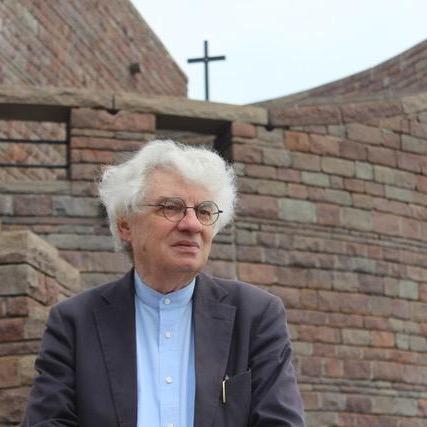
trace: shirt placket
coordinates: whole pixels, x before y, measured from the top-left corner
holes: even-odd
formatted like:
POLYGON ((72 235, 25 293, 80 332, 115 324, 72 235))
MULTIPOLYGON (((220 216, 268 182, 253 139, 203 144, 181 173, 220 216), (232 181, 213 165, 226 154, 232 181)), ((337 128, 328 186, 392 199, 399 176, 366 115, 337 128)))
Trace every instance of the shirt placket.
POLYGON ((160 301, 159 310, 160 315, 159 340, 159 384, 161 400, 160 403, 160 423, 161 427, 179 427, 179 362, 178 339, 177 335, 178 329, 177 320, 178 310, 174 305, 173 299, 166 297, 160 301))

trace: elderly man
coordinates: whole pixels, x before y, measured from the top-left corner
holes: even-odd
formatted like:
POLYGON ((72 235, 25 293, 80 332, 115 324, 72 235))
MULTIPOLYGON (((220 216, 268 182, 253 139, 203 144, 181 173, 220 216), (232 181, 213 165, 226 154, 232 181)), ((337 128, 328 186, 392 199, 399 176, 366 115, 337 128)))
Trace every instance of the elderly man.
POLYGON ((279 298, 248 284, 209 277, 201 272, 207 261, 214 236, 232 219, 235 200, 235 177, 231 168, 213 151, 181 145, 170 141, 153 141, 145 146, 132 158, 121 165, 106 167, 100 186, 100 195, 109 217, 111 231, 117 248, 127 250, 135 267, 120 280, 86 291, 55 306, 51 311, 36 364, 37 373, 22 426, 139 427, 202 427, 277 426, 300 427, 304 425, 302 404, 291 361, 291 350, 282 303, 279 298))

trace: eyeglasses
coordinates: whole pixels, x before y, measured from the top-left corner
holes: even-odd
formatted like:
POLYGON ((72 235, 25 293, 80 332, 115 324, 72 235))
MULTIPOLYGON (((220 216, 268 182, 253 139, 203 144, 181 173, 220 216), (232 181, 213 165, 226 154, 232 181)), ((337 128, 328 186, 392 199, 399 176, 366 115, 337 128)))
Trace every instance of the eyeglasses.
POLYGON ((201 224, 206 226, 214 224, 219 219, 219 214, 223 212, 213 201, 204 201, 195 206, 186 206, 185 201, 179 198, 167 198, 162 203, 154 204, 145 204, 140 206, 145 206, 158 207, 164 217, 171 222, 179 222, 184 218, 187 212, 187 209, 194 209, 196 216, 201 224))

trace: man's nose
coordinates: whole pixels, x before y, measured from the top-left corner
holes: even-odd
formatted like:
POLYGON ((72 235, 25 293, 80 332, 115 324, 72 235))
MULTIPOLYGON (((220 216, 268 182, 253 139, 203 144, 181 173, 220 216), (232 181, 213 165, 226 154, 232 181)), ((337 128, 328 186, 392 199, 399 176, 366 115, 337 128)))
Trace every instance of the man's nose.
POLYGON ((203 226, 197 218, 195 210, 191 208, 188 208, 185 213, 184 217, 178 222, 178 229, 183 230, 188 230, 194 232, 200 232, 203 226))

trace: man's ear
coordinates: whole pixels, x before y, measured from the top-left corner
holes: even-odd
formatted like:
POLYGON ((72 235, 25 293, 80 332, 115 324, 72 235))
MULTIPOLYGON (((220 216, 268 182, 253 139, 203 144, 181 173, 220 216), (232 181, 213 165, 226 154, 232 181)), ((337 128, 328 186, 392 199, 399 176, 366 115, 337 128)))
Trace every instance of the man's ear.
POLYGON ((119 234, 120 238, 125 241, 130 242, 131 240, 131 230, 129 222, 130 221, 126 218, 122 217, 117 220, 117 227, 119 234))

